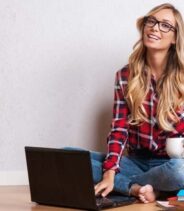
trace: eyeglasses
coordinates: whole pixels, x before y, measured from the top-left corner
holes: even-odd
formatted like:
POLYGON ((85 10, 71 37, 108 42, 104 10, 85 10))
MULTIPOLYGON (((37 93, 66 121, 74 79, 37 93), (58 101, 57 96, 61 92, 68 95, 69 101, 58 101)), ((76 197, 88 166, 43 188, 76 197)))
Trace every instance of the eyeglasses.
POLYGON ((144 25, 148 26, 149 27, 153 27, 157 24, 158 24, 159 30, 165 33, 169 32, 170 30, 174 32, 176 31, 176 28, 172 26, 172 25, 168 23, 163 21, 159 21, 154 17, 150 16, 146 16, 145 18, 144 16, 144 25))

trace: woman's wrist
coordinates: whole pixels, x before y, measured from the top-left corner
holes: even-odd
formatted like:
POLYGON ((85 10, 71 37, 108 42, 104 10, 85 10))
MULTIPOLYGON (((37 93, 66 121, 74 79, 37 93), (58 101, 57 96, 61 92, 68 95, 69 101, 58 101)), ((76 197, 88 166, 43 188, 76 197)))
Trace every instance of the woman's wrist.
POLYGON ((108 171, 104 172, 103 177, 104 178, 114 179, 115 173, 115 171, 110 169, 111 170, 106 170, 108 171))

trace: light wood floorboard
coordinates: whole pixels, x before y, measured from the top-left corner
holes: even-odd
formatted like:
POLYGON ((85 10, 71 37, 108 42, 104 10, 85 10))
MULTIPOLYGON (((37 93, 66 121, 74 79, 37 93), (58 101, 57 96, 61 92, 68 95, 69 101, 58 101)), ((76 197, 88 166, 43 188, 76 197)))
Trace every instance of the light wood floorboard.
MULTIPOLYGON (((76 211, 80 211, 76 209, 69 209, 58 207, 45 206, 39 205, 30 201, 30 197, 29 188, 28 186, 0 186, 0 211, 69 211, 71 210, 76 211)), ((108 209, 108 211, 157 211, 162 210, 156 206, 154 202, 150 204, 135 204, 127 206, 112 209, 108 209)))

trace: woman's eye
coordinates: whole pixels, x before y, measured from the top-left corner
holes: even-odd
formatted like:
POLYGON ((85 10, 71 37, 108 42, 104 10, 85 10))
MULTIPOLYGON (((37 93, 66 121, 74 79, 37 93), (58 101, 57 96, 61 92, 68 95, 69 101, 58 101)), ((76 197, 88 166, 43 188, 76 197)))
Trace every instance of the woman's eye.
POLYGON ((170 29, 170 25, 166 23, 161 23, 161 26, 168 29, 169 27, 170 29))
POLYGON ((155 20, 150 20, 152 19, 148 20, 148 23, 153 24, 155 24, 155 20))

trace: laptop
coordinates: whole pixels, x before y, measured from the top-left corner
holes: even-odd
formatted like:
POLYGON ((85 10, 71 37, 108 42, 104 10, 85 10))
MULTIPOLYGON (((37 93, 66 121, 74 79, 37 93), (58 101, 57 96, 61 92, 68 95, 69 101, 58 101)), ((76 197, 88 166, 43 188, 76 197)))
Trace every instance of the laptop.
POLYGON ((105 208, 109 208, 128 205, 133 203, 137 200, 135 198, 113 193, 104 198, 95 196, 93 179, 92 174, 92 169, 90 159, 90 155, 89 151, 70 150, 62 149, 51 148, 35 147, 26 146, 25 149, 29 182, 30 188, 31 201, 35 202, 39 204, 64 207, 71 208, 91 210, 99 210, 105 208))

